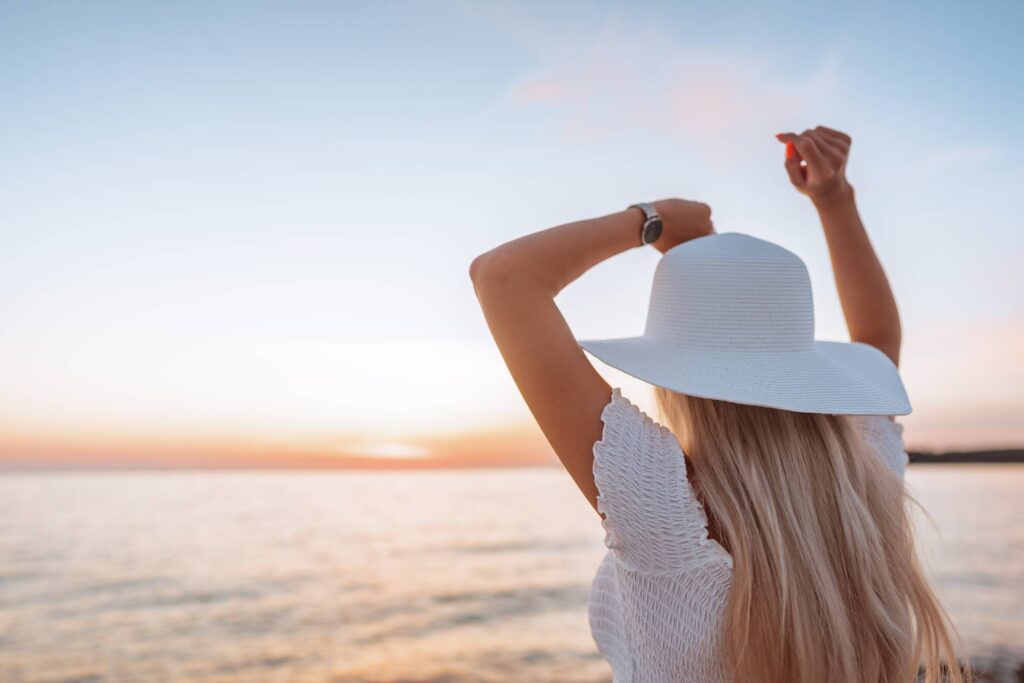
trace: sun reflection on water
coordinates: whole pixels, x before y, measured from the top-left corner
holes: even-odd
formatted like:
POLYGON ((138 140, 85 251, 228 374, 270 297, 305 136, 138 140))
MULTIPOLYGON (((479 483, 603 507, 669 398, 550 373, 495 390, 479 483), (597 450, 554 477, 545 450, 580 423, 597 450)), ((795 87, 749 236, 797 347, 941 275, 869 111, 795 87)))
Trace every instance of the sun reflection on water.
MULTIPOLYGON (((486 682, 524 681, 607 682, 611 678, 590 637, 586 614, 589 583, 604 551, 597 517, 561 470, 539 469, 474 472, 61 474, 0 477, 0 680, 190 681, 232 683, 269 680, 355 682, 486 682)), ((937 585, 973 652, 1019 656, 1024 642, 1024 605, 1018 587, 1024 583, 1024 545, 1019 526, 1024 469, 914 468, 907 476, 919 499, 935 517, 942 539, 924 527, 921 532, 937 585)))

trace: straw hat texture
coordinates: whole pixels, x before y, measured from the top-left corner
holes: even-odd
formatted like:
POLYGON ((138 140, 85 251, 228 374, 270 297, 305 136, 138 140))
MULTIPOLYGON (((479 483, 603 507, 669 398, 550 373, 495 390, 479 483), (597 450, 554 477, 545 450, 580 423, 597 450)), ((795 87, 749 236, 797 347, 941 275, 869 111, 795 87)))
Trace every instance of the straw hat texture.
POLYGON ((800 257, 773 243, 740 233, 722 233, 688 241, 663 254, 654 277, 644 334, 627 338, 578 341, 585 350, 608 365, 651 384, 694 396, 809 413, 864 415, 905 415, 912 409, 896 367, 884 353, 864 343, 815 341, 811 283, 807 269, 800 257))

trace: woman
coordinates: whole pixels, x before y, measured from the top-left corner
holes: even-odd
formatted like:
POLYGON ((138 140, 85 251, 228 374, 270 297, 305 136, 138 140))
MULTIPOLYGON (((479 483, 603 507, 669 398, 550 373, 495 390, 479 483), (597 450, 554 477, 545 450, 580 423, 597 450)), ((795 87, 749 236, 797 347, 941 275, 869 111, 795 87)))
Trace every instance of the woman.
POLYGON ((859 217, 845 170, 851 139, 842 132, 822 127, 776 137, 786 145, 785 168, 794 187, 812 200, 822 222, 852 343, 815 342, 809 278, 801 260, 781 247, 741 234, 714 234, 710 208, 702 203, 671 199, 549 229, 514 240, 478 257, 469 270, 490 330, 521 393, 560 460, 602 520, 609 549, 591 590, 590 623, 596 643, 611 665, 616 681, 910 682, 924 666, 926 681, 961 680, 947 618, 917 563, 902 476, 907 459, 899 426, 889 416, 911 412, 897 370, 902 334, 895 300, 859 217), (655 275, 645 334, 635 338, 577 342, 554 302, 555 294, 595 264, 645 243, 664 253, 655 275), (653 386, 665 427, 653 421, 601 378, 579 347, 653 386))

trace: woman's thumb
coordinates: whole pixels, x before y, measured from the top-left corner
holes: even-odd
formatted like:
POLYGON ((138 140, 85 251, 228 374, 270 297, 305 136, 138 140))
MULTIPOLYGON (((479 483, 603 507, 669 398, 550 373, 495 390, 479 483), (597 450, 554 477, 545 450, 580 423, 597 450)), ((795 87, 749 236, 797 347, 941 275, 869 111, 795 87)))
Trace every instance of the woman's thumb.
POLYGON ((792 140, 794 136, 791 134, 779 134, 775 137, 781 142, 785 142, 785 168, 793 185, 801 189, 805 183, 804 171, 801 165, 799 155, 792 140))

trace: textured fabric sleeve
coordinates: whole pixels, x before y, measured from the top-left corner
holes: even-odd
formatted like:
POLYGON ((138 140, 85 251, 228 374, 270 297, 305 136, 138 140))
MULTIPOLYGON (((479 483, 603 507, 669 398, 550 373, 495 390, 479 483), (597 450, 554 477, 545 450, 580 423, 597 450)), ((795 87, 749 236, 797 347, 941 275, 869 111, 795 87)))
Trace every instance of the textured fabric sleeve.
POLYGON ((855 429, 869 446, 875 451, 882 460, 902 478, 909 460, 903 441, 903 426, 893 420, 883 416, 849 416, 855 429))
POLYGON ((727 558, 726 552, 707 538, 706 517, 687 480, 686 465, 680 445, 672 433, 642 412, 615 388, 602 414, 603 428, 602 439, 594 445, 594 477, 598 489, 597 508, 604 516, 605 543, 627 567, 635 571, 661 573, 680 570, 705 561, 727 558))

